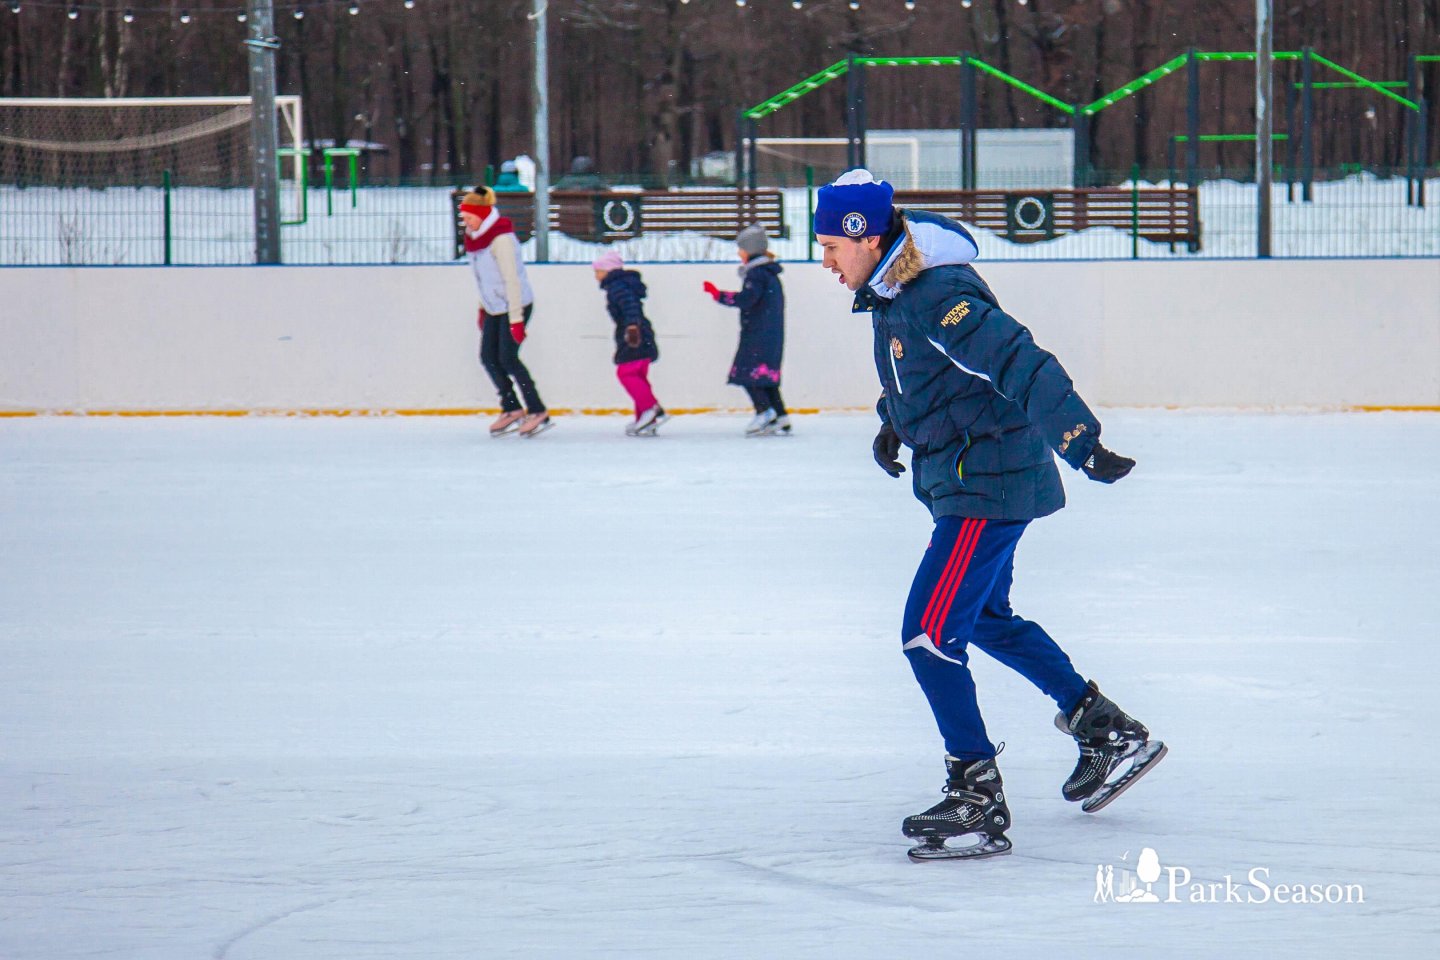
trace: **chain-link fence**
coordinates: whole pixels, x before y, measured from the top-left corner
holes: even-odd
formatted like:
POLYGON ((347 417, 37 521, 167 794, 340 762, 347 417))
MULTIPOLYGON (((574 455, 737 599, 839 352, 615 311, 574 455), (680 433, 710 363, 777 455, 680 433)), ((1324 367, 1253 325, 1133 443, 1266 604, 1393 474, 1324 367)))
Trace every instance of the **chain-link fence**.
MULTIPOLYGON (((901 203, 951 213, 972 227, 985 260, 1220 258, 1255 256, 1257 228, 1256 185, 1213 169, 1192 189, 1161 171, 1139 176, 1092 173, 1087 188, 1045 186, 1069 181, 1040 170, 1016 183, 966 193, 938 184, 898 195, 901 203)), ((194 186, 165 174, 153 183, 108 188, 0 185, 0 265, 224 265, 253 263, 253 197, 249 187, 194 186)), ((1307 185, 1278 174, 1272 189, 1272 255, 1280 257, 1440 257, 1440 168, 1431 168, 1419 182, 1395 170, 1326 170, 1307 185)), ((286 185, 282 192, 282 257, 289 264, 383 264, 448 262, 456 257, 455 189, 467 185, 358 185, 339 177, 330 187, 286 185)), ((552 198, 549 261, 588 262, 603 246, 614 245, 631 261, 733 261, 733 216, 716 212, 729 188, 703 184, 660 190, 640 177, 610 177, 604 193, 557 192, 552 198)), ((740 203, 762 198, 773 210, 774 253, 787 260, 811 260, 819 254, 807 231, 816 183, 762 184, 754 195, 734 194, 740 203)), ((533 225, 533 196, 502 193, 501 208, 533 225)), ((537 259, 535 240, 528 240, 527 257, 537 259)))

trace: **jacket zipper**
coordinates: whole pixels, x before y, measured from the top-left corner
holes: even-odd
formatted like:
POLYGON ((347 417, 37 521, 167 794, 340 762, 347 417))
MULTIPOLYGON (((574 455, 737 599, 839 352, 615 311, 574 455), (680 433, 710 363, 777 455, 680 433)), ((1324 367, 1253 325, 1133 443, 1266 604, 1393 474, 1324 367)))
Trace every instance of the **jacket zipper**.
POLYGON ((897 394, 903 395, 903 387, 901 383, 894 354, 893 345, 887 344, 889 350, 893 376, 896 387, 897 394))
POLYGON ((888 324, 882 321, 882 327, 886 341, 884 346, 889 356, 892 369, 893 380, 895 384, 897 395, 903 395, 903 388, 898 371, 898 366, 895 358, 894 345, 895 338, 888 324))

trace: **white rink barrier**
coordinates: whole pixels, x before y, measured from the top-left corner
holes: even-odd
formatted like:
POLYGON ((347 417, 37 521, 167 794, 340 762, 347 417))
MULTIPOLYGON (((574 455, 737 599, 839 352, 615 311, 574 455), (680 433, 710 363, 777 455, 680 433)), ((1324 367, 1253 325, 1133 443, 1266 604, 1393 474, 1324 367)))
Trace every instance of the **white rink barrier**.
MULTIPOLYGON (((477 361, 476 292, 469 270, 459 264, 435 266, 0 268, 0 413, 474 412, 497 408, 493 391, 477 361)), ((1039 343, 1059 356, 1090 403, 1104 406, 1440 408, 1440 259, 1147 262, 1015 262, 978 265, 1007 309, 1033 330, 1039 343)), ((716 305, 700 289, 705 280, 733 290, 739 281, 730 264, 641 264, 662 355, 651 376, 662 403, 673 410, 746 407, 744 393, 725 382, 738 333, 738 311, 716 305)), ((629 402, 614 377, 612 325, 591 269, 585 265, 530 266, 538 303, 522 355, 552 410, 619 410, 629 402)), ((868 316, 849 313, 849 294, 818 264, 796 263, 784 271, 788 312, 783 388, 789 405, 796 410, 870 407, 877 395, 868 316)))

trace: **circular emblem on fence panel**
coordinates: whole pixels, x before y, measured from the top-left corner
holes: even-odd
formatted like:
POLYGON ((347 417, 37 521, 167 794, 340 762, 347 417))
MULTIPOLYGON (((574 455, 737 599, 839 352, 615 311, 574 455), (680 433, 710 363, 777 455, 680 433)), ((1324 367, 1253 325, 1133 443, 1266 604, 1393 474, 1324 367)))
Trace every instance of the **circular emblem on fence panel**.
POLYGON ((1022 229, 1031 230, 1043 228, 1046 223, 1048 211, 1046 203, 1040 198, 1033 196, 1026 196, 1018 199, 1015 203, 1013 209, 1013 215, 1016 225, 1022 229))
POLYGON ((868 224, 866 218, 858 212, 851 212, 842 219, 842 229, 847 236, 857 238, 864 235, 868 224))
POLYGON ((638 218, 638 210, 635 201, 627 199, 613 199, 605 202, 601 212, 601 217, 603 224, 607 230, 615 232, 624 232, 633 228, 638 218))

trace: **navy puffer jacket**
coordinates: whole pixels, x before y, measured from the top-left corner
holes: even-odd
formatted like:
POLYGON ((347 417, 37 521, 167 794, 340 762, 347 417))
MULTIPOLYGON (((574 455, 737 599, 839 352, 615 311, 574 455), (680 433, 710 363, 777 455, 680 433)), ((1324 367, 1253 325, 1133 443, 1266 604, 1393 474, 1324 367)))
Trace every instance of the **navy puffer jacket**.
POLYGON ((954 221, 920 211, 903 211, 905 229, 856 298, 855 311, 872 311, 875 361, 885 391, 876 409, 912 451, 913 490, 935 516, 1024 520, 1045 516, 1062 508, 1066 499, 1051 450, 1078 469, 1100 437, 1100 423, 1074 389, 1071 379, 1056 358, 1036 344, 1028 329, 1002 310, 995 295, 967 261, 974 255, 973 239, 954 221))
POLYGON ((740 268, 743 275, 742 289, 737 292, 722 292, 717 300, 720 304, 740 308, 740 338, 727 382, 738 386, 779 386, 781 379, 781 367, 784 343, 784 291, 779 277, 782 267, 767 255, 752 259, 740 268))
POLYGON ((646 288, 638 272, 626 269, 616 269, 610 271, 600 283, 606 293, 608 310, 615 325, 615 351, 613 359, 616 365, 637 360, 658 360, 658 349, 652 325, 644 313, 642 302, 647 295, 646 288), (639 345, 632 346, 626 342, 626 329, 637 325, 641 333, 639 345))

